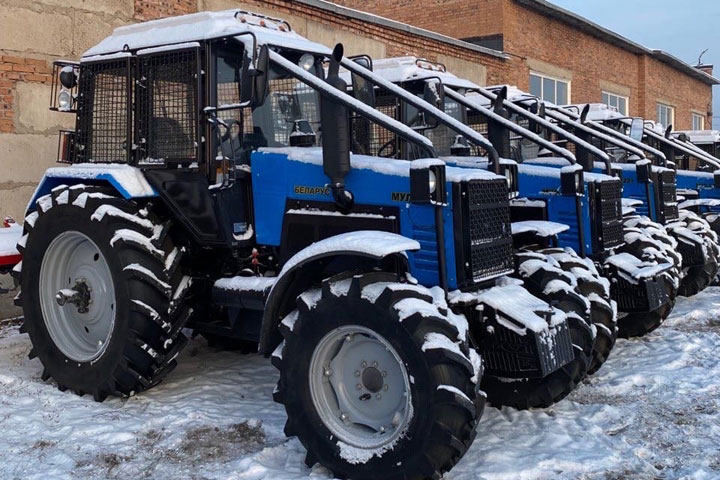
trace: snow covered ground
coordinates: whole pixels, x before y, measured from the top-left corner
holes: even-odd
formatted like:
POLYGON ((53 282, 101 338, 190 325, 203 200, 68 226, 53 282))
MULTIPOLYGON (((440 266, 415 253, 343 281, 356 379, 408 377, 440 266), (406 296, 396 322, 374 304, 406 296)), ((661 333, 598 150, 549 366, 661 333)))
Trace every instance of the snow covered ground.
MULTIPOLYGON (((283 437, 284 411, 270 399, 277 374, 265 358, 211 350, 201 338, 192 342, 180 359, 180 365, 164 383, 149 392, 127 400, 112 399, 101 404, 60 391, 40 380, 40 362, 26 359, 30 346, 27 336, 19 334, 16 325, 4 325, 0 331, 0 478, 226 478, 256 480, 329 479, 329 474, 320 467, 310 470, 303 465, 304 450, 297 440, 283 437)), ((472 449, 446 478, 455 480, 486 479, 720 479, 720 288, 713 288, 690 300, 680 299, 674 313, 663 327, 645 338, 620 342, 602 370, 555 408, 529 412, 487 409, 472 449)))

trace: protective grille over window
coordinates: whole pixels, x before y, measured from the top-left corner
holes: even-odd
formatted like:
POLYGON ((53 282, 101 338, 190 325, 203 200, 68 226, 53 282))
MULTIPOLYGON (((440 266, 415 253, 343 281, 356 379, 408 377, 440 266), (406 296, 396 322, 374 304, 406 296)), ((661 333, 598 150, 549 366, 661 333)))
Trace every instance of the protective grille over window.
MULTIPOLYGON (((360 154, 384 157, 385 158, 401 158, 400 145, 396 134, 377 124, 372 124, 367 120, 363 118, 354 118, 352 121, 352 148, 353 152, 360 154)), ((379 90, 376 94, 375 108, 380 112, 394 119, 399 119, 399 102, 395 95, 387 91, 379 90)))
POLYGON ((140 159, 146 163, 177 162, 192 162, 197 160, 198 94, 196 70, 198 52, 194 49, 139 57, 139 80, 137 88, 139 126, 137 140, 140 150, 140 159))
POLYGON ((290 138, 295 122, 301 120, 308 120, 316 135, 316 145, 320 145, 321 124, 320 122, 319 101, 317 92, 309 86, 293 78, 279 78, 270 81, 270 95, 266 102, 270 102, 273 113, 273 123, 265 134, 277 145, 285 146, 290 145, 290 138))
POLYGON ((86 63, 82 64, 78 98, 77 134, 74 162, 104 163, 126 162, 128 157, 127 150, 129 143, 128 138, 128 84, 129 62, 124 58, 116 61, 86 63))

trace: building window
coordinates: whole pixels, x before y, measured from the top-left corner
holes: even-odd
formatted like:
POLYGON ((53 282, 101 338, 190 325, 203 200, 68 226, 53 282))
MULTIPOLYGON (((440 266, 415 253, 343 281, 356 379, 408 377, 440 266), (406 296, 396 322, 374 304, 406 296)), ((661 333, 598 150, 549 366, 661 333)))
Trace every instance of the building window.
POLYGON ((602 103, 616 108, 620 113, 624 115, 628 115, 628 97, 618 95, 603 91, 602 94, 602 103))
POLYGON ((691 113, 692 130, 704 130, 704 122, 705 118, 703 115, 695 113, 691 113))
POLYGON ((661 103, 657 103, 657 120, 662 126, 666 128, 674 123, 674 107, 661 103))
POLYGON ((570 103, 570 85, 568 81, 550 77, 535 73, 530 73, 530 93, 546 101, 554 103, 558 105, 566 105, 570 103))

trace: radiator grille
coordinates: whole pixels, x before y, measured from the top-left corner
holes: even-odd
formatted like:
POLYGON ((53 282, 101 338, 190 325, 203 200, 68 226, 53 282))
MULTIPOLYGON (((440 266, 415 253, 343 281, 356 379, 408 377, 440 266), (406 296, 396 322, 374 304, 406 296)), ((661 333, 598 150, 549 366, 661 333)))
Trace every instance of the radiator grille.
POLYGON ((467 182, 457 186, 459 203, 455 207, 455 214, 458 218, 460 227, 456 241, 462 242, 456 249, 460 284, 466 287, 513 271, 513 253, 507 183, 504 179, 467 182))
POLYGON ((662 220, 665 222, 674 220, 678 218, 678 212, 676 188, 676 180, 674 171, 663 171, 658 176, 658 183, 661 205, 660 205, 662 220))
POLYGON ((600 249, 604 250, 613 248, 619 245, 623 242, 621 197, 622 195, 622 185, 620 181, 606 181, 597 183, 598 196, 597 221, 598 233, 597 237, 600 245, 600 249))

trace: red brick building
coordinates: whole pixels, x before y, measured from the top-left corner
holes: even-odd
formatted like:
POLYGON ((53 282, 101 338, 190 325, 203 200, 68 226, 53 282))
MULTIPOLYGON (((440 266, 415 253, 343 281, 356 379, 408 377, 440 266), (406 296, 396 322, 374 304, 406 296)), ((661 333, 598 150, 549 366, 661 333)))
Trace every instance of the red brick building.
POLYGON ((390 18, 472 43, 500 50, 510 57, 502 77, 503 81, 563 103, 605 102, 619 107, 629 114, 672 124, 677 129, 710 128, 712 117, 712 86, 720 83, 712 75, 712 66, 696 68, 664 52, 647 48, 602 27, 586 19, 543 0, 425 0, 421 2, 410 0, 335 0, 340 4, 390 18))

